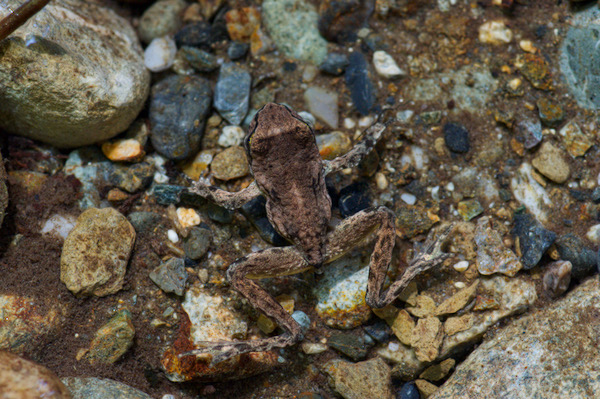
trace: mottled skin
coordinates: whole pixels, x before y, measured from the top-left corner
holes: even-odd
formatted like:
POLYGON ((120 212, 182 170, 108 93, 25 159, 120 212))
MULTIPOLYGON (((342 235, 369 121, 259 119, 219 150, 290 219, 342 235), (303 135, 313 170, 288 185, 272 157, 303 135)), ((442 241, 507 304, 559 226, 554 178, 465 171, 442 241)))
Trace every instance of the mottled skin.
POLYGON ((245 352, 263 351, 290 345, 303 339, 300 326, 267 291, 255 281, 261 278, 289 275, 320 267, 342 256, 352 249, 364 243, 375 233, 375 244, 371 258, 366 299, 367 305, 379 309, 392 302, 416 275, 439 264, 449 256, 441 251, 441 245, 450 233, 451 227, 441 232, 436 240, 429 236, 421 254, 411 261, 400 278, 384 292, 383 288, 396 237, 393 212, 382 206, 364 210, 344 220, 332 231, 327 231, 331 215, 331 201, 325 185, 325 175, 346 168, 356 166, 373 147, 385 129, 385 124, 377 123, 369 128, 360 142, 348 153, 330 162, 321 159, 312 128, 296 113, 284 105, 269 103, 258 112, 250 125, 245 144, 249 163, 255 182, 242 191, 231 193, 196 182, 191 191, 229 209, 235 209, 262 193, 265 197, 268 217, 272 225, 294 245, 281 248, 272 248, 250 254, 235 261, 226 272, 232 286, 248 299, 254 306, 273 319, 286 331, 281 335, 257 340, 233 342, 203 342, 201 348, 181 355, 213 354, 213 364, 245 352))

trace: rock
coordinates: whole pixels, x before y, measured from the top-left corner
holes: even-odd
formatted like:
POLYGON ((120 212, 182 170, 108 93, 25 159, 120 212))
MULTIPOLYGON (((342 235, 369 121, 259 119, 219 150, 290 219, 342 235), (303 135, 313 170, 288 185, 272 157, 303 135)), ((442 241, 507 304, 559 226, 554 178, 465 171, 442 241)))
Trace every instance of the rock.
POLYGON ((192 67, 195 71, 200 72, 210 72, 218 68, 217 58, 212 54, 208 52, 201 49, 189 46, 182 46, 178 52, 178 56, 185 60, 188 65, 192 67))
POLYGON ((427 368, 424 372, 420 374, 420 378, 430 381, 438 381, 444 378, 454 366, 457 362, 453 359, 450 358, 445 360, 438 364, 433 365, 427 368))
POLYGON ((477 245, 477 267, 480 274, 487 275, 495 273, 501 273, 512 277, 522 268, 522 264, 516 256, 510 249, 505 247, 501 237, 498 232, 493 229, 490 222, 490 218, 486 216, 479 219, 475 234, 475 241, 477 245))
POLYGON ((458 203, 457 208, 458 213, 460 214, 464 221, 468 221, 483 213, 484 209, 478 200, 474 199, 470 199, 468 200, 462 201, 458 203))
POLYGON ((319 69, 324 72, 334 76, 338 76, 342 74, 345 70, 349 63, 348 57, 344 54, 336 53, 328 53, 326 57, 323 62, 319 65, 319 69))
POLYGON ((153 85, 150 103, 149 116, 151 128, 151 138, 154 148, 161 154, 170 159, 177 160, 185 159, 198 151, 204 130, 205 120, 210 110, 211 98, 211 91, 209 82, 197 76, 182 76, 172 75, 153 85))
POLYGON ((311 62, 317 65, 321 64, 327 55, 327 42, 321 37, 317 28, 317 22, 318 16, 312 4, 299 0, 267 0, 262 3, 262 14, 263 22, 270 36, 279 50, 287 57, 311 62))
POLYGON ((357 33, 362 28, 367 26, 369 18, 373 10, 373 5, 367 2, 350 0, 327 0, 320 2, 319 11, 319 30, 326 39, 333 42, 343 43, 356 41, 357 37, 357 33))
POLYGON ((543 124, 547 126, 554 127, 560 124, 564 120, 565 114, 564 110, 560 104, 556 102, 552 101, 545 97, 542 97, 537 100, 536 104, 538 109, 540 119, 543 124))
POLYGON ((559 62, 563 79, 566 83, 569 91, 574 97, 580 107, 593 110, 600 108, 600 97, 596 95, 600 90, 600 74, 595 66, 598 65, 600 55, 596 51, 596 38, 600 33, 600 25, 598 18, 600 11, 597 7, 590 7, 585 10, 574 13, 569 22, 569 27, 561 45, 559 62))
POLYGON ((146 43, 150 43, 153 39, 166 36, 174 33, 178 30, 182 23, 181 15, 187 6, 185 0, 159 0, 146 9, 140 19, 138 29, 140 39, 146 43))
POLYGON ((219 136, 218 143, 221 146, 225 147, 238 146, 242 145, 244 139, 246 135, 244 131, 241 127, 237 126, 225 126, 222 131, 221 135, 219 136))
POLYGON ((114 162, 135 162, 140 160, 145 154, 142 143, 135 139, 119 139, 121 140, 108 141, 102 144, 102 151, 108 159, 114 162))
POLYGON ((113 364, 122 357, 133 344, 135 332, 131 317, 130 310, 123 309, 118 312, 104 325, 97 331, 90 345, 89 351, 87 352, 86 357, 92 365, 97 364, 113 364))
POLYGON ((573 121, 569 121, 559 132, 561 136, 563 136, 565 145, 567 150, 571 156, 576 157, 585 155, 585 154, 594 143, 590 138, 583 134, 578 124, 573 121))
POLYGON ((391 371, 388 365, 380 358, 376 358, 357 363, 352 363, 336 360, 330 361, 324 365, 325 369, 331 375, 333 389, 345 399, 361 399, 368 398, 391 399, 393 398, 391 387, 391 371))
POLYGON ((165 292, 168 293, 174 293, 177 295, 182 296, 184 292, 186 283, 188 276, 185 267, 184 259, 180 258, 172 258, 162 264, 150 272, 149 276, 151 280, 165 292))
POLYGON ((151 72, 160 72, 168 69, 173 65, 177 51, 177 48, 174 40, 168 36, 153 39, 145 50, 144 55, 144 64, 151 72))
POLYGON ((247 53, 249 49, 249 45, 246 43, 244 43, 233 41, 229 46, 227 50, 227 54, 230 59, 232 60, 236 60, 241 59, 246 56, 247 53))
POLYGON ((232 125, 240 125, 248 111, 251 80, 251 75, 245 70, 234 63, 231 62, 221 65, 219 76, 215 89, 214 106, 221 116, 232 125))
POLYGON ((568 289, 571 279, 572 266, 570 261, 557 261, 551 263, 547 266, 543 276, 543 291, 546 296, 552 298, 558 297, 564 293, 568 289))
POLYGON ((434 315, 436 307, 435 301, 430 296, 422 294, 417 294, 414 299, 414 305, 406 308, 406 311, 412 315, 419 318, 423 318, 434 315))
POLYGON ((71 393, 73 399, 152 399, 152 397, 138 390, 120 382, 109 379, 89 377, 66 377, 61 380, 67 386, 71 393))
POLYGON ((123 285, 126 268, 135 238, 135 231, 133 227, 122 214, 112 208, 99 209, 91 208, 84 212, 78 217, 76 226, 71 230, 64 243, 61 256, 61 265, 60 276, 61 280, 71 292, 78 296, 105 296, 119 291, 123 285))
POLYGON ((72 397, 68 389, 52 371, 41 365, 24 359, 12 353, 0 350, 0 391, 3 399, 37 399, 41 398, 56 399, 71 399, 72 397))
POLYGON ((338 127, 338 97, 337 93, 334 93, 319 87, 309 87, 304 94, 304 99, 308 109, 312 115, 321 120, 334 130, 338 127))
POLYGON ((340 191, 338 205, 341 215, 345 218, 355 214, 371 206, 371 200, 367 185, 360 182, 358 183, 354 183, 345 187, 340 191))
POLYGON ((372 109, 375 103, 376 96, 375 93, 375 89, 369 77, 367 63, 364 56, 360 52, 355 51, 348 57, 349 64, 345 72, 345 79, 347 87, 350 91, 352 100, 355 108, 363 115, 367 115, 372 109))
POLYGON ((337 333, 330 336, 327 341, 328 345, 352 359, 354 361, 362 360, 366 357, 368 349, 363 338, 357 336, 350 333, 337 333))
POLYGON ((195 227, 191 228, 187 236, 184 241, 184 250, 186 257, 187 257, 193 260, 199 260, 207 253, 212 241, 212 233, 210 229, 201 225, 200 227, 195 227))
POLYGON ((505 21, 489 21, 482 24, 479 28, 479 40, 483 43, 497 45, 510 43, 512 41, 513 35, 512 31, 508 28, 504 22, 505 21))
POLYGON ((415 384, 417 387, 422 398, 427 399, 431 397, 438 389, 439 388, 435 385, 425 380, 420 379, 416 379, 418 380, 415 380, 415 384))
POLYGON ((316 141, 321 157, 326 160, 332 160, 348 152, 352 147, 352 143, 349 137, 345 133, 338 131, 324 134, 320 134, 316 136, 316 141))
POLYGON ((554 242, 557 235, 553 232, 544 228, 533 216, 527 213, 516 213, 513 220, 514 226, 511 232, 517 238, 515 243, 518 253, 521 253, 521 261, 525 270, 529 270, 537 265, 546 251, 554 242))
POLYGON ((570 168, 568 163, 564 159, 561 151, 548 142, 544 142, 538 151, 535 158, 532 161, 532 165, 542 174, 551 180, 557 183, 564 183, 568 178, 570 174, 570 168))
POLYGON ((108 164, 105 170, 104 176, 106 181, 111 184, 130 193, 133 193, 149 185, 152 181, 155 171, 155 165, 147 162, 141 162, 132 165, 116 164, 108 164))
POLYGON ((259 11, 254 7, 243 7, 241 8, 235 8, 226 12, 225 17, 227 30, 231 40, 245 42, 249 42, 251 36, 260 26, 261 19, 259 11))
POLYGON ((516 140, 520 143, 522 143, 525 149, 530 149, 538 145, 542 140, 543 136, 541 123, 536 120, 532 120, 524 119, 517 122, 515 126, 515 132, 516 140))
POLYGON ((184 26, 175 34, 174 39, 178 47, 180 48, 185 46, 201 48, 208 50, 215 39, 213 36, 213 32, 210 24, 202 21, 202 22, 191 23, 184 26))
POLYGON ((580 280, 594 272, 596 266, 597 260, 595 251, 586 247, 584 241, 580 238, 570 233, 561 236, 556 240, 555 244, 561 260, 572 262, 572 276, 577 279, 580 280))
POLYGON ((393 58, 389 54, 384 51, 379 50, 373 53, 373 64, 377 73, 381 76, 388 79, 394 79, 405 75, 407 73, 399 68, 399 67, 393 58))
POLYGON ((527 163, 523 163, 519 168, 510 182, 511 190, 517 201, 524 205, 531 214, 541 223, 547 223, 550 210, 552 203, 548 194, 542 185, 535 180, 533 168, 527 163))
POLYGON ((414 382, 409 382, 404 384, 396 396, 397 399, 419 399, 421 398, 418 390, 414 382))
MULTIPOLYGON (((2 58, 0 65, 0 126, 7 131, 64 148, 82 146, 108 139, 127 129, 143 107, 149 90, 150 75, 144 66, 141 47, 130 23, 110 9, 92 1, 58 0, 49 4, 26 24, 3 41, 0 51, 2 58)), ((4 17, 22 3, 15 0, 9 0, 0 5, 0 17, 4 17)))
POLYGON ((451 122, 444 125, 443 130, 444 134, 444 138, 446 146, 453 152, 458 153, 467 153, 470 148, 469 134, 466 128, 460 124, 451 122))
POLYGON ((546 60, 541 55, 527 53, 519 56, 516 63, 521 73, 536 89, 545 90, 549 90, 553 89, 553 81, 549 66, 546 60))
POLYGON ((456 313, 468 304, 475 296, 479 281, 475 281, 472 285, 459 291, 455 294, 437 306, 435 312, 436 316, 442 316, 451 314, 456 313))
POLYGON ((600 357, 595 345, 600 339, 600 318, 596 317, 600 311, 600 304, 597 299, 600 294, 600 283, 596 277, 588 280, 574 290, 565 298, 541 310, 515 320, 500 330, 471 353, 465 361, 459 365, 454 373, 433 397, 437 399, 469 397, 493 398, 520 397, 547 397, 551 391, 551 397, 592 397, 600 388, 600 380, 588 378, 600 367, 600 357))
POLYGON ((393 322, 391 326, 393 332, 400 342, 405 345, 411 345, 412 339, 413 331, 416 325, 415 321, 412 318, 406 310, 402 309, 398 313, 393 322))
POLYGON ((397 233, 401 239, 409 239, 414 237, 419 234, 425 233, 431 229, 435 223, 439 221, 438 217, 419 205, 409 205, 402 203, 400 203, 396 212, 396 223, 397 233))
MULTIPOLYGON (((59 327, 63 323, 65 314, 65 309, 60 305, 31 298, 22 296, 8 294, 0 295, 0 313, 2 316, 0 323, 0 350, 7 350, 16 354, 28 354, 37 351, 39 346, 44 344, 44 338, 59 327)), ((0 380, 2 376, 0 372, 0 380)))
POLYGON ((160 223, 162 219, 162 215, 152 212, 145 212, 133 212, 129 214, 127 218, 134 228, 137 234, 148 234, 160 223))
POLYGON ((294 320, 299 324, 303 333, 306 333, 309 329, 311 325, 311 321, 309 316, 305 313, 301 311, 297 310, 291 314, 291 315, 294 320))
POLYGON ((266 206, 266 201, 265 197, 261 195, 243 205, 241 210, 244 215, 255 227, 263 239, 264 240, 276 246, 282 246, 289 245, 289 242, 277 232, 268 219, 265 204, 266 206))
POLYGON ((430 316, 418 320, 413 332, 411 346, 414 348, 417 359, 424 362, 430 362, 435 360, 438 356, 441 345, 444 337, 443 326, 439 319, 437 317, 430 316))
POLYGON ((245 176, 250 173, 245 151, 241 146, 232 146, 217 154, 214 158, 211 165, 211 170, 215 177, 218 179, 227 181, 245 176))
POLYGON ((369 319, 371 312, 365 301, 366 290, 369 268, 360 258, 352 257, 345 257, 333 262, 323 269, 323 276, 313 290, 318 302, 316 306, 317 314, 329 327, 349 329, 361 325, 369 319))
POLYGON ((404 380, 411 380, 417 377, 419 373, 423 370, 426 364, 418 360, 413 349, 398 342, 391 341, 376 351, 377 355, 394 365, 392 371, 392 375, 396 378, 404 380))
POLYGON ((198 285, 194 285, 187 290, 182 307, 184 312, 182 322, 182 327, 174 341, 164 353, 161 361, 168 379, 174 382, 180 382, 192 380, 203 381, 235 380, 252 376, 266 371, 277 365, 277 354, 273 352, 256 352, 243 354, 217 364, 211 367, 209 363, 210 356, 200 356, 178 357, 183 353, 197 348, 197 343, 205 341, 230 341, 234 339, 242 340, 247 338, 247 323, 243 317, 226 306, 223 297, 210 295, 206 290, 198 285))

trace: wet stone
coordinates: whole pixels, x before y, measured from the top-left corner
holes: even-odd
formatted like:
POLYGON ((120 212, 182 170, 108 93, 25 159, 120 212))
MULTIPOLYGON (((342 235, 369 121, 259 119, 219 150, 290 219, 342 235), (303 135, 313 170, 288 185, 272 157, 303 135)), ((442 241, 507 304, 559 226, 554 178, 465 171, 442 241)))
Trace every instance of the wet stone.
POLYGON ((211 244, 212 238, 212 233, 210 229, 201 225, 200 227, 195 227, 191 228, 185 240, 183 246, 186 257, 195 260, 202 258, 207 252, 211 244))
POLYGON ((143 13, 139 23, 138 30, 139 36, 143 42, 148 43, 156 38, 165 36, 174 33, 182 24, 181 15, 186 6, 186 2, 182 0, 161 0, 156 2, 143 13))
POLYGON ((177 50, 176 45, 172 38, 167 36, 153 39, 144 52, 144 64, 151 72, 160 72, 166 70, 172 66, 174 61, 177 50))
POLYGON ((420 399, 421 397, 418 389, 414 383, 415 382, 408 382, 403 385, 396 395, 396 399, 420 399))
POLYGON ((72 395, 72 399, 152 399, 152 397, 138 390, 123 383, 109 379, 90 377, 66 377, 61 380, 68 388, 72 395))
POLYGON ((534 147, 539 144, 542 140, 543 136, 541 123, 536 120, 534 121, 525 119, 520 121, 515 124, 515 134, 517 141, 523 144, 524 148, 529 149, 534 147))
POLYGON ((535 158, 532 161, 532 165, 544 176, 557 183, 564 183, 568 178, 570 174, 570 168, 568 164, 564 159, 561 151, 548 142, 544 142, 538 151, 535 158))
POLYGON ((444 138, 446 146, 453 152, 458 153, 465 153, 469 151, 470 147, 469 133, 465 127, 460 124, 451 122, 444 125, 443 130, 444 134, 444 138))
POLYGON ((479 219, 475 233, 475 241, 477 245, 477 267, 480 274, 487 275, 495 273, 500 273, 512 277, 522 268, 522 264, 516 256, 510 249, 505 247, 500 234, 492 228, 490 218, 486 216, 479 219))
POLYGON ((346 218, 355 214, 371 206, 371 200, 368 186, 364 183, 358 182, 345 187, 340 191, 339 195, 338 206, 343 217, 346 218))
POLYGON ((377 357, 369 360, 357 363, 353 363, 337 360, 330 361, 324 365, 325 370, 329 373, 333 380, 332 387, 336 391, 345 399, 362 399, 367 398, 392 399, 393 397, 391 386, 391 371, 389 366, 381 358, 377 357))
POLYGON ((589 275, 595 272, 597 261, 596 252, 593 250, 587 247, 582 239, 570 233, 564 235, 559 237, 555 242, 556 247, 562 260, 571 262, 572 266, 572 276, 578 280, 580 280, 589 275))
POLYGON ((520 56, 518 62, 518 66, 521 73, 535 88, 543 90, 549 90, 553 89, 553 81, 548 63, 546 61, 541 55, 527 53, 520 56))
POLYGON ((352 101, 356 110, 363 115, 368 115, 375 104, 375 89, 369 77, 367 61, 364 56, 359 51, 354 51, 348 58, 349 64, 345 72, 345 81, 348 88, 350 90, 352 101))
POLYGON ((183 186, 174 185, 166 184, 158 184, 153 187, 152 193, 155 197, 158 204, 162 205, 166 205, 177 204, 179 201, 180 195, 187 189, 183 186))
POLYGON ((123 215, 113 208, 106 208, 102 209, 90 208, 80 215, 75 226, 65 240, 62 251, 61 258, 60 279, 72 293, 78 296, 105 296, 119 291, 123 287, 126 268, 136 235, 133 227, 123 215))
POLYGON ((342 353, 355 361, 361 360, 365 358, 367 354, 368 348, 363 338, 357 337, 356 335, 349 333, 338 333, 329 337, 327 341, 329 346, 342 353))
POLYGON ((150 104, 149 115, 151 127, 151 138, 154 148, 161 154, 170 159, 177 160, 185 159, 198 151, 204 130, 205 120, 210 110, 211 98, 211 91, 209 82, 197 76, 184 76, 172 75, 162 80, 153 86, 150 104))
POLYGON ((136 233, 141 234, 145 234, 149 233, 160 223, 162 219, 162 215, 152 212, 146 212, 142 211, 140 212, 134 212, 130 213, 127 217, 129 221, 135 229, 136 233))
POLYGON ((208 52, 201 49, 189 46, 182 46, 179 51, 180 56, 195 70, 199 72, 210 72, 218 68, 218 64, 215 56, 208 52))
POLYGON ((278 233, 268 220, 265 205, 266 205, 266 201, 265 197, 261 195, 243 205, 241 210, 244 215, 255 227, 258 231, 261 237, 266 241, 276 246, 284 246, 290 243, 278 233))
POLYGON ((151 271, 149 275, 150 279, 166 293, 173 293, 179 296, 184 294, 185 287, 188 276, 185 266, 185 261, 181 258, 172 258, 151 271))
POLYGON ((177 32, 174 36, 174 40, 179 48, 186 46, 197 47, 207 49, 209 49, 213 41, 212 29, 209 23, 203 22, 194 22, 186 25, 179 30, 177 32))
POLYGON ((124 309, 115 314, 110 320, 97 331, 90 345, 89 352, 85 355, 91 364, 110 364, 114 363, 122 357, 133 344, 135 332, 131 317, 131 314, 129 310, 124 309))
POLYGON ((240 146, 231 146, 215 156, 211 164, 211 170, 215 177, 218 179, 227 181, 245 176, 250 172, 246 158, 245 150, 240 146))
POLYGON ((545 269, 542 281, 543 283, 543 291, 546 296, 552 298, 558 297, 564 293, 568 289, 571 279, 572 264, 568 261, 557 261, 549 264, 545 269))
POLYGON ((115 164, 111 164, 107 173, 107 181, 111 184, 130 193, 133 193, 148 186, 152 181, 155 171, 155 165, 147 162, 141 162, 131 165, 115 164))
POLYGON ((542 96, 536 103, 538 110, 540 119, 545 126, 554 127, 558 125, 564 120, 565 114, 564 110, 559 103, 554 102, 542 96))
POLYGON ((349 136, 339 131, 335 131, 330 133, 322 134, 316 136, 316 141, 321 157, 326 160, 332 160, 348 152, 352 147, 352 143, 349 136))
POLYGON ((472 199, 459 202, 457 208, 458 212, 465 221, 468 221, 483 213, 484 210, 479 201, 475 199, 472 199))
POLYGON ((230 59, 233 60, 237 60, 241 59, 246 56, 247 53, 249 49, 249 44, 235 41, 232 42, 231 42, 227 50, 227 54, 230 59))
POLYGON ((518 240, 518 247, 521 254, 521 261, 525 270, 529 270, 537 265, 546 251, 554 242, 557 235, 553 232, 544 228, 533 216, 527 213, 516 213, 513 220, 514 226, 511 232, 518 240))
POLYGON ((342 74, 345 70, 349 63, 348 57, 344 54, 336 53, 328 53, 325 59, 319 66, 320 70, 326 73, 334 76, 338 76, 342 74))
POLYGON ((215 88, 214 103, 215 108, 223 118, 233 125, 240 125, 248 111, 251 79, 250 73, 234 63, 230 62, 222 65, 220 69, 218 80, 215 88))

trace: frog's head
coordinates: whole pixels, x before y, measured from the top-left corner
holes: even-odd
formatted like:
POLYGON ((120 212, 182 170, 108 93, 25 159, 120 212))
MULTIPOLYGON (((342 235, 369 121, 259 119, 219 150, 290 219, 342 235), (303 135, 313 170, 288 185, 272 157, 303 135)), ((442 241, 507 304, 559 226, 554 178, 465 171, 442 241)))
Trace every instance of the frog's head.
POLYGON ((314 132, 311 126, 297 113, 285 105, 274 103, 267 103, 257 112, 249 126, 248 132, 245 138, 245 147, 249 159, 255 159, 266 156, 271 151, 279 151, 283 148, 276 144, 281 142, 282 137, 285 142, 299 148, 312 146, 315 142, 314 132))

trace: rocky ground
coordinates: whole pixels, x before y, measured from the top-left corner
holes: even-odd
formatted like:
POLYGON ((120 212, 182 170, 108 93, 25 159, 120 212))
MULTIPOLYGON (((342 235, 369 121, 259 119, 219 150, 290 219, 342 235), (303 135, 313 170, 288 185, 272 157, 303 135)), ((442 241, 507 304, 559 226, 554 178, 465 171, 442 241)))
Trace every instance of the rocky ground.
MULTIPOLYGON (((599 386, 600 311, 597 249, 600 243, 600 159, 598 110, 600 106, 600 7, 596 1, 506 0, 247 1, 219 0, 99 1, 53 0, 31 20, 0 43, 0 124, 3 165, 0 172, 0 280, 0 391, 6 397, 101 398, 420 398, 593 397, 599 386), (273 352, 246 354, 211 367, 208 357, 178 357, 202 341, 262 338, 280 333, 279 327, 232 290, 224 276, 229 264, 246 253, 288 244, 268 222, 263 199, 254 200, 235 213, 215 206, 187 190, 191 180, 202 179, 232 192, 252 183, 242 144, 246 129, 257 110, 270 100, 289 104, 314 126, 321 155, 328 160, 347 152, 379 115, 391 123, 376 148, 359 166, 330 176, 327 183, 333 202, 333 224, 371 205, 385 205, 396 214, 397 240, 389 279, 396 278, 430 233, 452 221, 457 224, 446 248, 453 258, 416 279, 392 306, 371 310, 364 301, 371 247, 367 245, 326 267, 321 275, 308 273, 260 282, 306 330, 303 343, 273 352)), ((0 17, 5 17, 21 3, 13 0, 0 0, 0 17)))

